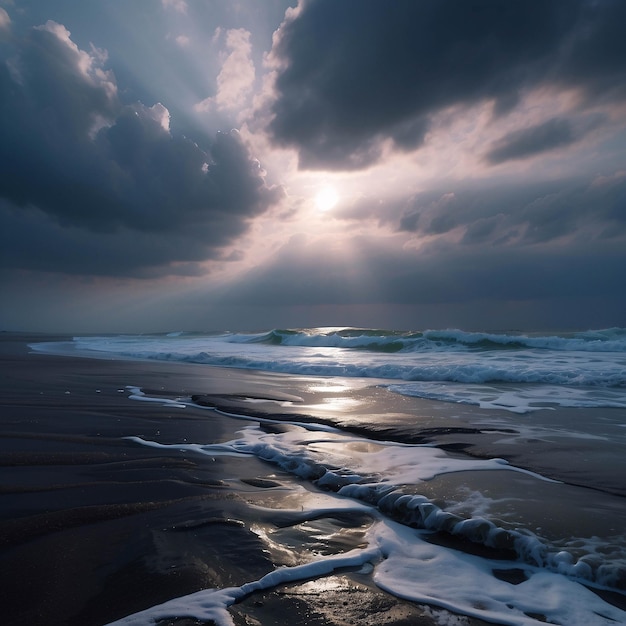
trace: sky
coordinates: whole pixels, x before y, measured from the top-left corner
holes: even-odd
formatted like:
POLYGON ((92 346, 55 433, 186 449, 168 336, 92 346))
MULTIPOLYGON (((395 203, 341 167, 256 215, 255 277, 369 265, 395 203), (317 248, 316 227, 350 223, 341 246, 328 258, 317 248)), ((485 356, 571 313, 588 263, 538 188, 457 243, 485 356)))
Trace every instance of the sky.
POLYGON ((626 4, 623 0, 197 0, 93 0, 0 0, 0 330, 59 332, 136 332, 348 326, 406 329, 458 327, 469 330, 568 330, 626 326, 626 4))

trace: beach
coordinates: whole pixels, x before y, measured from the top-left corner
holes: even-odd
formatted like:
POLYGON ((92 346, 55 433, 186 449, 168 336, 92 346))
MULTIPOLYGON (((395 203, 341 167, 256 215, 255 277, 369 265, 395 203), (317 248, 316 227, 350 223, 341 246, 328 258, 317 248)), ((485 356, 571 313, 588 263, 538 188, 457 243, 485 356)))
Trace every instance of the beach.
MULTIPOLYGON (((127 382, 181 394, 193 390, 228 391, 236 378, 238 391, 263 388, 262 377, 228 371, 199 372, 197 366, 31 355, 25 343, 34 337, 2 335, 2 420, 1 425, 2 507, 0 567, 4 625, 100 625, 172 598, 208 587, 241 584, 267 573, 274 566, 247 528, 236 495, 224 481, 238 474, 247 479, 250 491, 263 491, 262 479, 278 484, 292 479, 253 459, 211 459, 165 451, 154 452, 121 438, 129 435, 153 437, 158 431, 165 439, 223 437, 241 424, 214 414, 208 423, 205 411, 187 411, 184 418, 167 407, 128 401, 127 382)), ((249 598, 233 612, 236 623, 248 623, 248 615, 264 624, 350 624, 375 619, 391 624, 430 624, 429 613, 374 589, 370 583, 346 574, 335 576, 323 590, 302 584, 249 598)), ((197 622, 183 619, 170 622, 183 625, 197 622)))
MULTIPOLYGON (((540 623, 547 618, 540 597, 535 611, 520 600, 514 614, 499 621, 505 609, 476 605, 473 615, 458 610, 463 601, 454 598, 454 583, 425 603, 395 582, 402 570, 389 534, 427 532, 433 561, 459 551, 467 567, 478 567, 471 558, 502 562, 495 583, 520 588, 533 579, 554 586, 553 599, 569 598, 572 590, 556 586, 574 584, 597 621, 580 623, 626 623, 624 570, 620 572, 625 496, 622 442, 607 440, 604 459, 615 466, 609 473, 593 453, 593 437, 579 437, 579 447, 558 447, 536 427, 523 430, 502 412, 497 427, 484 425, 486 410, 390 393, 377 379, 331 379, 175 362, 65 356, 33 352, 28 345, 65 338, 3 333, 0 337, 1 382, 0 459, 1 466, 0 581, 3 591, 3 624, 102 626, 203 590, 237 589, 232 603, 203 599, 205 610, 220 623, 277 625, 434 624, 540 623), (563 536, 604 537, 614 547, 616 564, 609 575, 579 555, 547 557, 541 567, 512 552, 521 518, 557 546, 563 536), (365 497, 363 473, 385 473, 390 440, 398 466, 412 445, 433 456, 433 470, 420 465, 420 480, 396 476, 405 489, 392 503, 387 492, 365 497), (501 523, 482 544, 471 529, 460 533, 458 519, 475 517, 477 493, 489 493, 501 523), (414 515, 418 504, 401 505, 400 498, 420 497, 421 512, 430 506, 441 511, 439 526, 414 515), (295 469, 294 438, 300 446, 316 453, 295 469), (289 568, 295 575, 248 587, 244 585, 289 568), (575 580, 577 562, 591 569, 587 586, 575 580), (509 512, 510 490, 519 488, 524 504, 509 512), (441 472, 443 454, 451 469, 441 472), (399 563, 392 573, 384 564, 399 563), (327 454, 328 442, 337 446, 327 454)), ((191 595, 189 614, 153 613, 123 623, 205 624, 191 595)), ((554 432, 588 415, 590 410, 562 408, 545 418, 554 432)), ((603 409, 615 430, 621 429, 625 409, 603 409)), ((516 601, 503 596, 503 606, 516 601)), ((590 549, 579 542, 579 553, 590 549)))

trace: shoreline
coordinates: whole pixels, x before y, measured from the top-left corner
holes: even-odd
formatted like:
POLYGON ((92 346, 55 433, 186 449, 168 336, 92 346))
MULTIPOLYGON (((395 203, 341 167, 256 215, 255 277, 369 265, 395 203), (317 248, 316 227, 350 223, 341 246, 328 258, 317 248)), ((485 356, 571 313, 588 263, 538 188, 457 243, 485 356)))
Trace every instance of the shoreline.
MULTIPOLYGON (((0 461, 3 471, 0 563, 1 583, 6 596, 2 616, 6 624, 96 626, 199 589, 237 585, 257 579, 276 566, 250 527, 252 521, 232 483, 232 476, 248 477, 248 488, 259 497, 270 491, 266 485, 299 482, 292 477, 254 458, 214 458, 142 447, 122 437, 159 435, 165 440, 206 440, 209 428, 212 440, 231 438, 242 423, 205 410, 129 401, 127 385, 184 395, 194 388, 229 393, 257 393, 287 377, 180 364, 111 360, 32 354, 26 346, 33 336, 1 333, 0 340, 2 418, 0 426, 0 461)), ((405 602, 378 589, 362 575, 340 573, 320 580, 333 589, 323 591, 305 582, 253 594, 230 610, 236 625, 256 619, 269 626, 305 624, 315 626, 340 625, 373 620, 397 626, 419 625, 434 626, 442 610, 405 602)), ((484 622, 468 618, 465 623, 478 626, 484 622)), ((195 621, 173 620, 178 626, 195 621)))
MULTIPOLYGON (((187 383, 178 390, 168 390, 171 396, 193 395, 197 404, 235 410, 257 416, 287 419, 298 415, 306 421, 313 420, 331 425, 336 422, 343 429, 375 439, 393 438, 410 443, 430 443, 452 453, 456 451, 476 459, 502 457, 512 464, 555 480, 626 498, 626 485, 620 478, 626 471, 626 458, 623 453, 623 430, 613 416, 626 415, 626 409, 602 408, 559 407, 521 415, 503 410, 482 409, 478 406, 407 396, 390 391, 385 388, 400 381, 389 379, 298 374, 174 361, 111 356, 106 353, 70 353, 32 351, 33 355, 44 355, 83 360, 135 365, 129 367, 129 375, 135 377, 125 385, 141 387, 145 394, 159 396, 167 386, 139 385, 135 372, 162 374, 170 380, 173 371, 186 376, 187 383), (592 446, 586 446, 583 437, 571 441, 571 447, 576 450, 576 465, 556 456, 551 440, 544 440, 543 433, 532 426, 536 418, 549 421, 553 433, 573 431, 586 432, 590 439, 602 437, 608 440, 601 458, 594 457, 592 446), (241 401, 247 394, 251 399, 296 400, 291 407, 281 407, 278 415, 276 402, 247 404, 241 401), (340 381, 343 392, 355 406, 339 405, 335 402, 336 393, 332 389, 334 381, 340 381), (609 422, 613 422, 613 431, 621 441, 613 441, 609 432, 588 430, 595 421, 603 427, 609 422), (419 424, 416 429, 406 428, 409 417, 415 414, 418 405, 419 424), (607 464, 616 468, 609 476, 604 470, 607 464), (319 383, 326 380, 331 381, 330 389, 319 383), (496 414, 498 426, 492 428, 496 414)), ((25 343, 47 340, 72 340, 69 336, 41 335, 36 337, 18 333, 17 338, 25 343)))

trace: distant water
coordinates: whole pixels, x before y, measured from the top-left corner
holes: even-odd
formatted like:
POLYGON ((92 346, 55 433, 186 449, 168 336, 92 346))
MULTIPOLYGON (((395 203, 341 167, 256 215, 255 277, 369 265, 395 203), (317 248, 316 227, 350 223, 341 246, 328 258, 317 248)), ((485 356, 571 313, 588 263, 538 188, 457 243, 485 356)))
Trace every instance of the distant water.
MULTIPOLYGON (((547 622, 567 626, 626 624, 626 437, 626 329, 617 328, 560 334, 482 333, 454 330, 410 332, 349 328, 318 328, 249 333, 174 333, 155 335, 77 337, 69 344, 31 344, 35 350, 99 356, 184 362, 294 374, 288 395, 255 397, 249 395, 173 397, 169 394, 149 395, 129 382, 129 399, 170 404, 173 411, 194 407, 242 421, 240 436, 230 441, 175 442, 132 438, 139 445, 205 455, 254 456, 325 492, 287 514, 304 527, 313 520, 371 517, 372 523, 365 536, 366 546, 328 556, 318 555, 297 567, 283 568, 239 588, 205 590, 122 620, 118 624, 149 624, 158 619, 183 614, 231 625, 227 607, 249 592, 293 580, 320 578, 341 567, 370 569, 377 585, 397 596, 499 624, 529 626, 547 622)), ((300 493, 301 483, 293 482, 292 493, 300 493)), ((269 527, 260 534, 269 538, 273 531, 269 527)))
POLYGON ((626 407, 626 329, 618 328, 559 334, 488 333, 457 330, 427 330, 420 332, 351 328, 313 328, 292 330, 273 330, 261 333, 195 333, 177 332, 160 335, 137 335, 76 337, 72 347, 75 351, 135 358, 175 361, 306 375, 385 378, 391 380, 390 390, 397 393, 436 400, 473 404, 485 408, 491 407, 522 413, 548 407, 626 407))

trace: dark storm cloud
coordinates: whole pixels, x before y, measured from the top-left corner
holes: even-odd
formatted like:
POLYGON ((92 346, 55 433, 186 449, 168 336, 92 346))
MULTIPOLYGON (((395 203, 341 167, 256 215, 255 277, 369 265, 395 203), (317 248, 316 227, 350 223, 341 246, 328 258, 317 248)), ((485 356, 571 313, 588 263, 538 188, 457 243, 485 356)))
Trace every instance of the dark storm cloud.
POLYGON ((543 152, 569 145, 574 142, 576 138, 569 120, 555 118, 544 123, 531 128, 513 132, 501 139, 487 154, 487 161, 493 164, 500 163, 509 160, 522 159, 543 152))
POLYGON ((1 261, 7 267, 47 269, 73 273, 91 272, 111 275, 169 273, 196 271, 187 264, 221 256, 221 249, 246 230, 248 220, 279 199, 282 191, 266 186, 258 161, 252 158, 237 132, 218 133, 207 152, 190 139, 170 133, 168 111, 160 103, 148 108, 140 103, 122 105, 118 98, 115 77, 104 69, 105 54, 94 48, 88 53, 76 47, 63 26, 52 22, 32 30, 23 38, 14 37, 0 67, 0 141, 3 169, 0 185, 2 232, 7 241, 1 261))
POLYGON ((492 164, 496 164, 511 160, 524 159, 542 153, 565 147, 582 139, 585 135, 603 122, 602 118, 593 116, 586 120, 575 121, 567 118, 554 118, 530 128, 513 131, 496 142, 486 155, 486 160, 492 164))
MULTIPOLYGON (((381 155, 381 141, 390 138, 398 150, 416 149, 423 142, 433 115, 446 107, 492 100, 498 113, 514 108, 522 91, 542 84, 576 89, 588 102, 626 97, 626 41, 620 25, 626 24, 626 4, 620 0, 527 0, 519 3, 502 0, 397 0, 390 4, 376 0, 305 0, 295 18, 287 20, 280 31, 274 51, 279 64, 270 130, 277 144, 295 147, 299 151, 301 167, 358 169, 372 163, 381 155)), ((566 124, 552 123, 552 141, 566 143, 568 139, 566 124)))
POLYGON ((512 243, 527 245, 555 240, 562 237, 593 239, 601 239, 626 235, 626 178, 622 176, 610 179, 596 179, 585 181, 560 180, 555 182, 531 183, 476 189, 467 186, 421 193, 409 199, 396 217, 398 230, 425 235, 444 235, 456 229, 462 234, 461 243, 468 245, 479 243, 499 246, 512 243))
POLYGON ((62 225, 39 210, 22 211, 2 204, 0 208, 0 241, 2 266, 35 271, 53 271, 74 275, 129 276, 142 278, 163 275, 196 275, 203 271, 199 263, 206 260, 208 255, 219 253, 208 248, 200 238, 173 232, 166 237, 161 234, 121 228, 114 233, 87 231, 82 227, 62 225))

